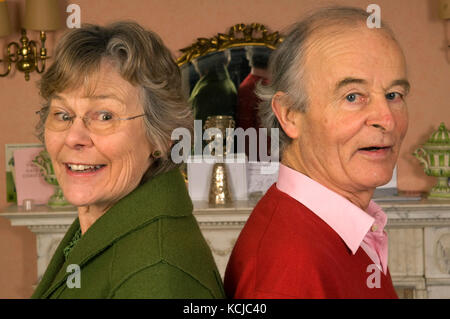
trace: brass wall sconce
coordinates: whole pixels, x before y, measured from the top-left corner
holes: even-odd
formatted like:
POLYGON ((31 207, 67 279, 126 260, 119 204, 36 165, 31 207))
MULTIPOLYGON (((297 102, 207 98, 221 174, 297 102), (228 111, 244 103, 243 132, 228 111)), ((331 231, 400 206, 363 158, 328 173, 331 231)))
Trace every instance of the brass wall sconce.
POLYGON ((450 50, 450 38, 449 33, 450 25, 449 27, 450 13, 450 0, 440 0, 439 7, 439 17, 444 20, 445 20, 446 25, 447 53, 447 58, 450 63, 449 48, 450 50))
POLYGON ((450 19, 450 0, 440 0, 439 13, 440 18, 443 19, 450 19))
MULTIPOLYGON (((5 59, 0 61, 6 64, 6 71, 0 74, 1 77, 6 77, 10 72, 14 63, 17 70, 25 74, 25 80, 28 81, 30 77, 30 73, 34 71, 41 73, 45 71, 45 63, 48 58, 47 51, 45 46, 46 36, 46 31, 53 31, 59 29, 61 25, 59 10, 58 0, 26 0, 25 7, 25 17, 22 25, 20 42, 12 42, 7 45, 7 53, 5 59), (29 40, 26 34, 26 30, 35 30, 40 31, 40 49, 37 42, 33 40, 29 40)), ((0 0, 0 37, 9 35, 12 31, 8 14, 8 10, 5 1, 0 0)))

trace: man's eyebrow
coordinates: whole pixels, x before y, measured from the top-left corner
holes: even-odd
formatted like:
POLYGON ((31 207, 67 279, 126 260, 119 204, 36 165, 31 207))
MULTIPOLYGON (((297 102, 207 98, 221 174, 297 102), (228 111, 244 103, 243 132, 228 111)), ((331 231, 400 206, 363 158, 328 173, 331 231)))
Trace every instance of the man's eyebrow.
POLYGON ((394 80, 389 87, 390 88, 391 88, 395 86, 401 86, 405 89, 406 93, 408 93, 410 89, 410 84, 408 80, 403 78, 403 79, 394 80))
POLYGON ((335 91, 337 91, 343 87, 350 84, 365 84, 369 83, 365 80, 356 78, 348 77, 343 79, 336 84, 335 91))
MULTIPOLYGON (((337 91, 343 87, 350 84, 367 84, 367 81, 363 79, 354 78, 350 77, 347 77, 337 83, 335 90, 336 91, 337 91)), ((404 78, 392 81, 388 88, 388 89, 393 87, 396 86, 401 86, 405 89, 406 93, 408 93, 410 89, 410 84, 408 80, 404 78)))

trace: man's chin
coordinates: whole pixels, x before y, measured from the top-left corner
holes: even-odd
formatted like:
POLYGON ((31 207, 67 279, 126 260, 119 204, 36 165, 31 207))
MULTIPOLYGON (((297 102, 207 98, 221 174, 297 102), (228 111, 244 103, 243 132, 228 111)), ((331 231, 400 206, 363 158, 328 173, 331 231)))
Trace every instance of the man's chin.
POLYGON ((388 172, 390 173, 378 174, 373 174, 365 177, 361 175, 357 177, 358 183, 360 185, 359 189, 364 188, 368 191, 373 191, 378 187, 385 185, 391 181, 392 177, 392 172, 388 172))
POLYGON ((385 185, 391 181, 392 175, 390 176, 385 178, 379 179, 374 180, 369 182, 370 183, 365 183, 366 186, 367 184, 367 188, 370 189, 374 190, 378 187, 385 185))

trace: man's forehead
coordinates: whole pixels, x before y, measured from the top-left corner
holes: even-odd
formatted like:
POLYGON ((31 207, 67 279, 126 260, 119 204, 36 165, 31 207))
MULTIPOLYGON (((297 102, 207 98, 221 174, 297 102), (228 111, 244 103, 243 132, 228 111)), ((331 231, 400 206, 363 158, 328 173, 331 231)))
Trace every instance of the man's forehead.
POLYGON ((395 48, 401 52, 401 50, 397 42, 386 29, 370 29, 364 25, 352 26, 354 27, 344 26, 334 26, 324 27, 312 32, 305 44, 306 52, 306 56, 315 56, 322 53, 328 53, 339 50, 348 49, 363 55, 368 53, 362 45, 372 44, 374 46, 380 46, 389 49, 395 48))
POLYGON ((399 46, 396 42, 388 33, 381 30, 374 30, 363 27, 356 29, 345 28, 339 33, 335 32, 339 29, 333 28, 328 28, 321 30, 319 34, 312 35, 306 46, 304 65, 306 73, 313 73, 322 76, 327 76, 329 79, 334 78, 336 82, 342 80, 347 77, 369 81, 372 76, 378 73, 384 76, 389 76, 394 77, 390 80, 406 78, 406 68, 403 54, 399 46))

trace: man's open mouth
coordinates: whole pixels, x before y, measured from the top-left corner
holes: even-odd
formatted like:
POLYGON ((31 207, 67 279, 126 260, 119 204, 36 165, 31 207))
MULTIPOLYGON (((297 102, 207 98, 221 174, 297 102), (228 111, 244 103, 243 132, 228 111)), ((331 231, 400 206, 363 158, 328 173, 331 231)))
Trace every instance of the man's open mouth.
POLYGON ((369 147, 361 148, 358 150, 367 151, 377 151, 386 149, 386 150, 391 148, 391 146, 371 146, 369 147))
POLYGON ((95 164, 90 165, 86 164, 71 164, 67 163, 65 164, 68 169, 73 172, 93 172, 98 170, 107 165, 104 164, 94 165, 95 164))

